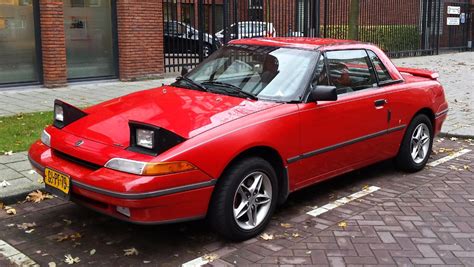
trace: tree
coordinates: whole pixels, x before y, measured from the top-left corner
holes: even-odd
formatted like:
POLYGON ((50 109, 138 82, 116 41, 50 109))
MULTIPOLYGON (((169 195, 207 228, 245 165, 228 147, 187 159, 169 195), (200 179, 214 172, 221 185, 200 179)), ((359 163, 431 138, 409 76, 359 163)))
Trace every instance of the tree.
POLYGON ((359 22, 360 4, 360 0, 349 0, 351 1, 350 6, 349 17, 349 21, 348 38, 350 39, 357 40, 359 36, 359 22))

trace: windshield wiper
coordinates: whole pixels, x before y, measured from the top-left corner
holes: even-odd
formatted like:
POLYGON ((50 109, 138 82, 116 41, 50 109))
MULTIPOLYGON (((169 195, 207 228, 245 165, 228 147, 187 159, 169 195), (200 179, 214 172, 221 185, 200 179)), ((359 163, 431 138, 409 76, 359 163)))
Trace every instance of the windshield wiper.
POLYGON ((182 76, 177 78, 177 81, 184 81, 190 84, 196 88, 202 91, 209 92, 209 89, 204 86, 201 84, 189 78, 182 76))
POLYGON ((227 92, 232 93, 236 93, 244 96, 250 99, 254 100, 258 100, 258 97, 253 94, 250 93, 242 90, 241 88, 232 84, 222 82, 212 81, 206 81, 202 83, 205 84, 220 86, 223 87, 227 89, 231 89, 231 92, 227 91, 227 92))

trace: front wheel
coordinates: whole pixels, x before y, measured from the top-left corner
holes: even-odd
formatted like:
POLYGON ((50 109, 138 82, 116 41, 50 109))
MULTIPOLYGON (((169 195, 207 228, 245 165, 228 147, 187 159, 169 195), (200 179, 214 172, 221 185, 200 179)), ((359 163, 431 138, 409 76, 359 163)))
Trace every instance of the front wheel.
POLYGON ((242 160, 231 166, 219 180, 210 206, 209 215, 209 219, 215 230, 225 237, 232 240, 238 241, 248 239, 261 233, 268 223, 275 209, 278 196, 278 185, 275 172, 272 166, 268 162, 261 158, 254 157, 242 160))
POLYGON ((396 163, 398 168, 409 172, 414 172, 419 171, 425 167, 430 157, 433 143, 433 127, 430 119, 425 114, 420 114, 415 117, 410 124, 405 134, 398 154, 396 158, 396 163))

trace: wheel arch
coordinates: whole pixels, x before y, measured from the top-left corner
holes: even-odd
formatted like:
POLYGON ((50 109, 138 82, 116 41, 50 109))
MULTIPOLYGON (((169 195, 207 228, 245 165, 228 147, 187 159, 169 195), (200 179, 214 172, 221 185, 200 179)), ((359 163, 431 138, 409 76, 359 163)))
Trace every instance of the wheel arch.
POLYGON ((226 166, 221 174, 221 176, 236 162, 245 158, 254 157, 259 157, 269 162, 275 170, 277 176, 279 192, 278 193, 278 203, 279 205, 285 202, 289 194, 289 177, 288 173, 287 166, 285 166, 284 161, 279 152, 275 149, 271 147, 267 146, 254 146, 243 151, 236 155, 226 166))
POLYGON ((413 116, 410 122, 418 115, 422 114, 427 115, 430 120, 432 124, 433 131, 435 131, 436 127, 436 123, 435 114, 431 108, 426 107, 417 111, 413 116))

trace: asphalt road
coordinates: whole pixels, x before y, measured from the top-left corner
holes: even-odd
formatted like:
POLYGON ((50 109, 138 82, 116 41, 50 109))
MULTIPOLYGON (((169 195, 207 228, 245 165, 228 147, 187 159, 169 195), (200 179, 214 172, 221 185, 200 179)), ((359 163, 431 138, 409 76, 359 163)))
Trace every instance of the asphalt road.
MULTIPOLYGON (((113 266, 177 266, 187 262, 188 266, 199 263, 221 266, 232 265, 272 265, 277 264, 310 265, 398 265, 431 264, 474 265, 474 154, 474 142, 467 140, 437 139, 431 162, 447 157, 452 159, 414 174, 408 174, 397 171, 389 160, 333 179, 292 194, 286 204, 279 208, 263 236, 239 243, 230 243, 217 236, 203 221, 157 226, 140 226, 119 221, 56 198, 35 203, 27 202, 14 205, 17 215, 8 215, 0 210, 0 239, 42 267, 54 262, 57 266, 67 266, 65 254, 81 260, 73 265, 113 266), (367 191, 369 187, 377 190, 352 201, 334 202, 355 193, 367 191), (328 211, 314 217, 306 213, 318 208, 325 207, 328 211), (453 153, 464 150, 465 154, 458 156, 453 153), (139 255, 125 255, 127 248, 133 254, 139 255)), ((0 266, 13 265, 5 256, 5 248, 0 244, 0 266)))

